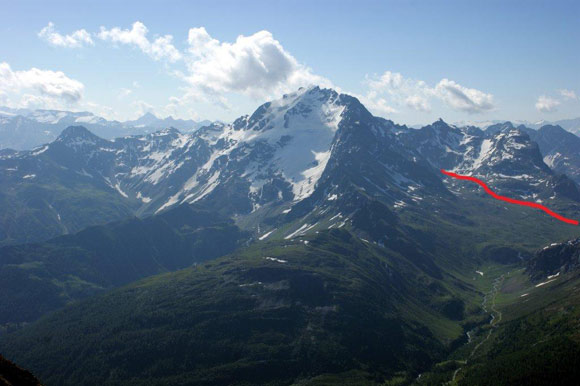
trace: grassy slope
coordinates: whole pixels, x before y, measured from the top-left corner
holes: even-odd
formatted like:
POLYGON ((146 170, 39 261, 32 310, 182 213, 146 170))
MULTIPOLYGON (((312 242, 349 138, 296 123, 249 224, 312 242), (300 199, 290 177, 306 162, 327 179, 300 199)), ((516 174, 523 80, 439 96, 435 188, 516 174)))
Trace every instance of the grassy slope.
POLYGON ((422 376, 420 384, 441 384, 446 383, 464 385, 501 385, 528 384, 533 385, 554 384, 563 385, 574 384, 580 375, 580 279, 580 272, 573 272, 560 276, 550 283, 538 286, 539 282, 531 282, 527 273, 519 266, 495 266, 490 277, 503 277, 499 290, 488 304, 488 310, 493 303, 495 319, 491 325, 487 323, 474 330, 474 341, 459 348, 449 356, 448 360, 441 362, 422 376), (454 382, 449 382, 458 368, 457 376, 454 382))
POLYGON ((263 384, 319 383, 346 372, 359 384, 379 384, 390 378, 400 376, 407 379, 446 353, 445 344, 461 333, 460 321, 441 315, 440 300, 454 297, 441 281, 433 279, 398 254, 359 240, 346 231, 334 230, 306 238, 257 244, 239 253, 178 272, 150 278, 59 312, 26 329, 12 335, 4 347, 16 358, 40 373, 48 384, 190 384, 234 384, 236 379, 263 384), (264 257, 273 257, 287 262, 272 261, 264 257))
POLYGON ((10 328, 13 324, 33 321, 44 314, 67 304, 150 275, 180 269, 233 251, 246 236, 232 223, 197 208, 182 206, 158 216, 145 219, 132 219, 86 229, 74 235, 63 236, 44 243, 0 248, 0 307, 3 311, 0 315, 0 327, 10 328))
MULTIPOLYGON (((578 229, 557 222, 537 211, 502 205, 477 195, 465 195, 454 202, 442 201, 424 202, 420 208, 406 208, 399 212, 400 222, 389 240, 385 248, 362 241, 369 234, 349 223, 345 227, 361 237, 342 231, 325 232, 311 237, 307 246, 298 239, 285 241, 283 232, 298 227, 291 224, 273 233, 271 241, 256 244, 236 255, 208 263, 198 268, 151 278, 55 314, 28 328, 12 335, 5 347, 26 365, 44 375, 49 384, 74 384, 79 382, 140 384, 231 383, 236 379, 265 384, 324 384, 343 377, 353 384, 406 383, 457 348, 450 358, 461 359, 461 350, 467 351, 469 346, 461 346, 466 331, 485 323, 489 316, 479 307, 494 278, 514 269, 497 261, 517 260, 518 253, 529 253, 547 243, 577 235, 578 229), (287 263, 266 260, 265 256, 284 259, 287 263), (485 271, 483 278, 475 270, 485 271)), ((439 364, 452 373, 458 364, 439 364)), ((385 225, 370 224, 371 231, 385 225)))
POLYGON ((497 300, 498 310, 502 313, 503 321, 486 344, 482 347, 482 351, 466 369, 458 383, 466 385, 537 384, 575 384, 580 374, 580 273, 572 272, 559 277, 552 282, 536 287, 540 283, 531 283, 521 270, 509 272, 497 300))

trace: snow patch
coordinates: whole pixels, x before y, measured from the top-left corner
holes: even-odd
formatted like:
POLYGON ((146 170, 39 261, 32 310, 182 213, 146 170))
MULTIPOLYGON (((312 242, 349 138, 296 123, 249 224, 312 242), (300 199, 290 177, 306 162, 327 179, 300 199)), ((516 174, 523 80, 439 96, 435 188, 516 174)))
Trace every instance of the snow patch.
POLYGON ((143 196, 141 192, 138 192, 136 198, 140 200, 144 203, 148 203, 151 202, 151 198, 144 196, 143 196))
POLYGON ((280 263, 286 263, 289 262, 285 260, 272 257, 264 257, 264 259, 280 263))
POLYGON ((273 230, 268 232, 259 237, 259 240, 263 240, 270 236, 276 229, 273 230))

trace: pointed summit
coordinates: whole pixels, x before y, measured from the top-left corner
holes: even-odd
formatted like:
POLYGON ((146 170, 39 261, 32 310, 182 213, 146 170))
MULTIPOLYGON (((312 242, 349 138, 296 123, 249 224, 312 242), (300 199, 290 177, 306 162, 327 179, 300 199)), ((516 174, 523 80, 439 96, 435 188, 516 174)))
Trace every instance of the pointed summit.
POLYGON ((159 120, 156 115, 155 115, 151 112, 148 112, 133 122, 136 124, 145 125, 149 125, 159 120))

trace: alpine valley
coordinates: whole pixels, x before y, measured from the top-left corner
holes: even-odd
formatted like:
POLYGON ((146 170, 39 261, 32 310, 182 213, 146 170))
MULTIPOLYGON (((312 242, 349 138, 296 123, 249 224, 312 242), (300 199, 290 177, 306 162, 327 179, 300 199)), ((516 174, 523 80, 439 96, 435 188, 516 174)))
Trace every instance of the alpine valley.
POLYGON ((77 118, 52 141, 30 150, 2 150, 0 160, 0 352, 48 385, 362 385, 457 384, 461 385, 542 384, 555 380, 574 383, 580 374, 580 228, 561 222, 541 211, 494 200, 475 184, 446 177, 440 169, 477 177, 501 195, 542 204, 569 218, 580 219, 580 138, 556 124, 533 127, 503 122, 482 128, 448 124, 442 120, 416 130, 373 115, 355 97, 312 86, 287 94, 228 124, 218 122, 180 127, 176 122, 117 124, 126 136, 114 138, 77 118), (134 132, 126 128, 142 125, 162 130, 134 132))

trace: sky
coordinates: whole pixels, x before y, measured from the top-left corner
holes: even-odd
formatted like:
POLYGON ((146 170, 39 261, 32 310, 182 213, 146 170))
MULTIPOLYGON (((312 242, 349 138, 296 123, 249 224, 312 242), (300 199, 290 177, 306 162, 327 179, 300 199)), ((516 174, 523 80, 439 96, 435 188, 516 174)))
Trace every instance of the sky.
POLYGON ((129 120, 150 111, 160 117, 230 121, 242 115, 252 113, 258 105, 304 86, 321 85, 358 97, 372 113, 408 125, 426 124, 440 118, 450 122, 475 122, 493 120, 555 120, 580 117, 580 1, 491 1, 401 1, 218 1, 0 1, 3 21, 0 25, 0 106, 15 108, 42 108, 92 112, 110 119, 129 120))

